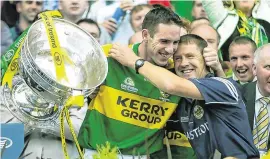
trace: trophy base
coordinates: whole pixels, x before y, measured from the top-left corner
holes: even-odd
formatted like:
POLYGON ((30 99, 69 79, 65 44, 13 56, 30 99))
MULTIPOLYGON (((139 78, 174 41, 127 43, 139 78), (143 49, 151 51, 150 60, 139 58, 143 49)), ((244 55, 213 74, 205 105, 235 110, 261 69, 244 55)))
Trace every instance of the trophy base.
POLYGON ((32 91, 21 77, 17 76, 15 76, 13 80, 13 86, 11 91, 6 84, 6 86, 4 86, 2 94, 3 94, 3 100, 5 105, 13 115, 21 121, 28 126, 35 128, 46 129, 52 129, 56 127, 59 127, 60 123, 59 118, 58 118, 60 114, 60 109, 57 107, 55 107, 55 104, 46 102, 43 98, 39 96, 32 91))

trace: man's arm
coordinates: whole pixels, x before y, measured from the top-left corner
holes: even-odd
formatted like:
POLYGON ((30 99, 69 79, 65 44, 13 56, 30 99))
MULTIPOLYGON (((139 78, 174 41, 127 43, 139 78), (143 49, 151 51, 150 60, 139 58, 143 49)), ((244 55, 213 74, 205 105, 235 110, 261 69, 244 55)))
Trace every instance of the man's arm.
MULTIPOLYGON (((148 79, 157 87, 163 91, 167 92, 167 93, 183 97, 202 100, 203 98, 200 92, 196 86, 190 81, 186 79, 179 77, 167 70, 163 68, 154 65, 148 62, 145 62, 144 66, 143 66, 139 69, 139 73, 148 79)), ((136 56, 133 52, 129 47, 118 44, 114 44, 112 48, 109 53, 109 56, 115 59, 121 63, 122 64, 131 68, 135 69, 135 64, 136 60, 140 59, 140 57, 136 56)))
MULTIPOLYGON (((139 73, 151 81, 155 86, 164 91, 170 94, 176 95, 178 96, 190 98, 194 99, 198 99, 202 100, 203 98, 201 94, 195 85, 190 81, 186 79, 179 77, 178 76, 163 68, 154 65, 148 62, 145 62, 144 66, 139 69, 139 73)), ((132 67, 134 70, 135 61, 131 62, 129 67, 132 67)))

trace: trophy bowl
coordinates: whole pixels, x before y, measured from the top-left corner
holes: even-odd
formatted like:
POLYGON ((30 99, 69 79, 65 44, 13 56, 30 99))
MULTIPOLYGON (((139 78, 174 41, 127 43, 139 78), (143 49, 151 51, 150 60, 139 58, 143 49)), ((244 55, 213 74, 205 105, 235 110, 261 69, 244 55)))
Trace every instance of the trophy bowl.
POLYGON ((98 86, 105 80, 108 70, 108 66, 107 59, 99 43, 89 34, 74 24, 62 19, 53 18, 53 20, 58 37, 61 49, 66 53, 73 63, 72 64, 63 58, 65 70, 68 81, 64 80, 57 80, 55 65, 50 51, 50 47, 44 23, 40 20, 36 21, 30 28, 27 35, 21 50, 20 63, 20 73, 30 88, 35 92, 47 100, 54 103, 61 105, 66 99, 74 94, 74 92, 81 92, 82 95, 87 96, 98 86))
POLYGON ((107 59, 99 43, 89 34, 76 25, 65 20, 61 19, 53 18, 53 21, 60 45, 61 50, 64 51, 72 62, 69 61, 63 58, 63 62, 65 69, 67 80, 58 80, 54 63, 49 42, 44 23, 40 20, 36 21, 29 29, 20 52, 20 57, 18 61, 19 65, 19 74, 13 78, 13 86, 11 90, 6 85, 1 93, 3 96, 4 103, 12 114, 28 126, 45 130, 51 130, 55 127, 59 127, 59 120, 58 120, 61 109, 68 98, 74 95, 80 95, 87 96, 93 92, 95 88, 101 84, 106 78, 108 71, 108 64, 107 59))

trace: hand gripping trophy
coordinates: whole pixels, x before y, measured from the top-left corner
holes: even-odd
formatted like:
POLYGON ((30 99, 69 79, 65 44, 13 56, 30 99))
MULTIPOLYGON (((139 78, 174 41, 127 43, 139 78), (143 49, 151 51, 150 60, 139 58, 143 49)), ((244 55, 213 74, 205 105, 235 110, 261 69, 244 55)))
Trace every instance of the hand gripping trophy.
MULTIPOLYGON (((69 118, 68 108, 74 106, 82 106, 84 102, 84 98, 93 92, 95 88, 101 84, 106 77, 108 70, 108 66, 106 57, 97 41, 89 34, 74 24, 59 18, 53 18, 52 14, 58 14, 53 12, 44 12, 39 15, 41 18, 31 25, 29 29, 21 36, 20 45, 17 50, 10 63, 2 81, 1 98, 4 105, 8 110, 28 128, 26 133, 30 133, 35 129, 39 129, 44 132, 52 134, 60 132, 53 132, 56 127, 60 127, 63 149, 66 151, 64 142, 65 138, 63 124, 65 116, 72 132, 72 125, 69 118)), ((66 158, 68 158, 67 152, 63 152, 66 158)), ((73 137, 76 137, 73 131, 73 137)))

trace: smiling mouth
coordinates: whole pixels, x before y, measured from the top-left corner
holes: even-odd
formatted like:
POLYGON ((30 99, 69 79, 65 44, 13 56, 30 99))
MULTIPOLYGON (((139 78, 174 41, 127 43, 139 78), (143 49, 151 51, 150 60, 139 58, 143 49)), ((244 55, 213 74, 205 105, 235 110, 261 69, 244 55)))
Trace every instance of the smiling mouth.
POLYGON ((71 10, 78 10, 80 8, 78 7, 71 7, 71 10))
POLYGON ((158 54, 165 58, 169 58, 171 56, 167 53, 160 53, 158 54))
POLYGON ((181 73, 186 74, 188 74, 192 72, 193 70, 194 69, 190 69, 186 70, 182 70, 181 73))
POLYGON ((237 72, 237 74, 241 75, 245 75, 247 73, 248 69, 239 69, 235 71, 237 72))

